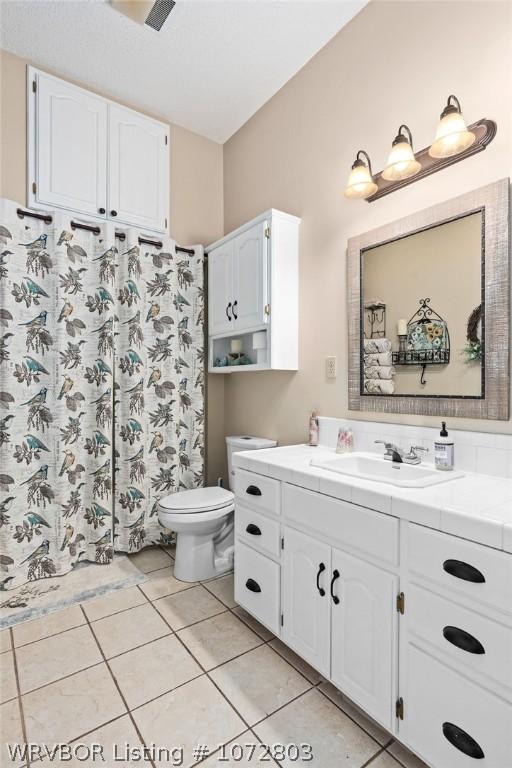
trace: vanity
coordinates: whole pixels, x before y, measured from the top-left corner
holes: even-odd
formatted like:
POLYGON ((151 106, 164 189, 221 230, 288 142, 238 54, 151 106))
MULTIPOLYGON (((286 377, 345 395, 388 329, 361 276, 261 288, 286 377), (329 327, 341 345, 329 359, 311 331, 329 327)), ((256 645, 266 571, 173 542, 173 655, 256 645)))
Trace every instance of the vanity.
POLYGON ((512 481, 471 473, 425 488, 407 488, 344 475, 310 464, 337 459, 332 447, 294 446, 235 454, 235 600, 375 720, 433 768, 465 768, 476 764, 486 768, 510 768, 512 751, 512 538, 503 536, 512 506, 512 481), (503 501, 502 548, 508 540, 509 552, 486 545, 485 525, 475 525, 475 516, 467 515, 468 539, 444 532, 442 508, 461 516, 475 493, 503 501))

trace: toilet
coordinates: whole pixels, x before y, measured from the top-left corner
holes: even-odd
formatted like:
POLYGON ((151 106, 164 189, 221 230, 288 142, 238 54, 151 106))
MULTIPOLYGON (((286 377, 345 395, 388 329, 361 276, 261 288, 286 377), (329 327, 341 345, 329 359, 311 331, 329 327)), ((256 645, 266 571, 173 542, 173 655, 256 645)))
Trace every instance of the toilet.
MULTIPOLYGON (((181 581, 192 582, 212 578, 232 570, 234 557, 234 496, 233 491, 217 486, 187 490, 175 493, 162 498, 159 503, 158 515, 161 525, 177 534, 177 540, 174 571, 174 577, 181 581)), ((228 466, 228 483, 232 487, 234 476, 232 461, 232 453, 239 451, 275 447, 277 442, 269 439, 246 436, 230 436, 226 438, 228 466)))

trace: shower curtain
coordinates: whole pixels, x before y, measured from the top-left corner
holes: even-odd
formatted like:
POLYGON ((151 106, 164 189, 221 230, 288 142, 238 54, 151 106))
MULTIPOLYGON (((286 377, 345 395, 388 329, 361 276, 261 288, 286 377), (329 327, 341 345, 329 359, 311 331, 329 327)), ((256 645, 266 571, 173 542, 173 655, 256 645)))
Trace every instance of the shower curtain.
POLYGON ((204 483, 204 446, 203 251, 196 245, 194 256, 176 254, 174 241, 164 240, 162 248, 139 247, 139 232, 127 228, 121 241, 112 223, 98 223, 96 233, 74 228, 71 214, 52 210, 50 223, 17 215, 17 204, 0 199, 0 590, 9 589, 29 581, 63 575, 81 560, 109 564, 115 551, 136 551, 149 543, 170 541, 170 533, 159 527, 155 504, 161 495, 204 483))

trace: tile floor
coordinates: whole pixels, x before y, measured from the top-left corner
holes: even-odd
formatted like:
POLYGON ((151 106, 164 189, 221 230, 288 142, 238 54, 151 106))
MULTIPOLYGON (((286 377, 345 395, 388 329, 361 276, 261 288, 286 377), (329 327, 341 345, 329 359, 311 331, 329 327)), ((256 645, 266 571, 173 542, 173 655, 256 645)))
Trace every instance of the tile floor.
POLYGON ((256 765, 263 754, 262 748, 245 748, 245 756, 240 760, 240 745, 311 744, 314 758, 308 763, 275 753, 276 760, 260 760, 268 766, 312 765, 316 768, 427 768, 367 717, 321 676, 234 602, 232 575, 199 584, 186 584, 174 579, 172 551, 152 547, 132 557, 137 566, 149 575, 147 582, 0 632, 0 714, 2 745, 1 765, 25 766, 50 764, 48 757, 32 760, 10 759, 4 743, 10 742, 83 744, 72 761, 51 759, 51 766, 86 767, 199 765, 214 768, 256 765), (142 763, 134 750, 143 746, 168 748, 170 754, 154 752, 142 763), (103 760, 83 759, 90 744, 103 745, 103 760), (134 752, 125 761, 119 761, 127 742, 134 752), (199 744, 209 748, 209 754, 194 755, 199 744), (112 749, 114 742, 119 746, 115 761, 112 749))

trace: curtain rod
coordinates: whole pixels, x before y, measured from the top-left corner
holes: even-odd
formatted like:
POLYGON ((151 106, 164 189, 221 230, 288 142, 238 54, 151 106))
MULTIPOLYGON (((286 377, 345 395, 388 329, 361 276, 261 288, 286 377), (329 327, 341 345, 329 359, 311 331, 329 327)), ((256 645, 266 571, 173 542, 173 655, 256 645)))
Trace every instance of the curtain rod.
MULTIPOLYGON (((20 218, 29 217, 44 221, 46 224, 50 224, 53 219, 51 215, 47 214, 41 214, 30 211, 26 211, 18 207, 17 214, 20 218)), ((101 230, 99 226, 95 225, 89 225, 71 221, 71 227, 73 230, 78 229, 89 231, 96 235, 100 234, 101 230)), ((157 241, 142 237, 138 237, 138 241, 140 245, 145 244, 160 248, 164 247, 162 241, 157 241)), ((174 248, 178 252, 190 255, 195 255, 194 249, 190 249, 177 246, 174 248)), ((126 236, 124 233, 116 232, 115 237, 121 240, 125 240, 126 236)))

